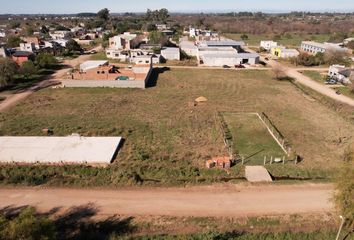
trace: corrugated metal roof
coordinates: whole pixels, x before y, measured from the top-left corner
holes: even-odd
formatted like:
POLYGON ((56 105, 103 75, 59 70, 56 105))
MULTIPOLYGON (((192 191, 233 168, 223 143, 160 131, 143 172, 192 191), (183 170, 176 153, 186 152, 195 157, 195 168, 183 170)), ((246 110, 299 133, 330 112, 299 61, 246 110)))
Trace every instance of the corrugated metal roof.
POLYGON ((241 41, 225 40, 223 41, 207 41, 205 42, 207 46, 243 46, 245 42, 241 41))
POLYGON ((35 163, 35 162, 44 163, 72 163, 107 164, 111 163, 113 157, 116 152, 121 141, 121 137, 91 137, 70 136, 66 137, 0 137, 0 162, 35 163))
POLYGON ((108 64, 108 61, 106 60, 89 60, 91 61, 86 61, 80 65, 80 70, 84 71, 94 68, 104 65, 108 64))

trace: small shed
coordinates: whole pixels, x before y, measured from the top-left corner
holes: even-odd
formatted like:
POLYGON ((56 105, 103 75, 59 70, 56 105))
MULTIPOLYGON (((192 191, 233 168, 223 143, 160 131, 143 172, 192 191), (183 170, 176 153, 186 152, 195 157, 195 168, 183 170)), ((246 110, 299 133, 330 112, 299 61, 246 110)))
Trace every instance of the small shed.
POLYGON ((232 162, 228 156, 220 157, 215 157, 211 159, 206 161, 206 167, 210 169, 216 167, 224 169, 229 168, 231 168, 232 164, 232 162))

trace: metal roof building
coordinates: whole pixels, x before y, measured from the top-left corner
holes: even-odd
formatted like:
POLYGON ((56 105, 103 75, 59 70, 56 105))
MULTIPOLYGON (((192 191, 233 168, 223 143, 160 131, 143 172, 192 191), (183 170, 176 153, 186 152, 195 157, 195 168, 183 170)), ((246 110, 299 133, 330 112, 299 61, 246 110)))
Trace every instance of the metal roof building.
POLYGON ((118 151, 119 145, 121 141, 121 137, 84 137, 78 136, 56 137, 6 137, 0 137, 0 163, 43 163, 58 164, 62 163, 75 164, 81 164, 85 163, 94 165, 97 164, 110 164, 114 159, 118 151))

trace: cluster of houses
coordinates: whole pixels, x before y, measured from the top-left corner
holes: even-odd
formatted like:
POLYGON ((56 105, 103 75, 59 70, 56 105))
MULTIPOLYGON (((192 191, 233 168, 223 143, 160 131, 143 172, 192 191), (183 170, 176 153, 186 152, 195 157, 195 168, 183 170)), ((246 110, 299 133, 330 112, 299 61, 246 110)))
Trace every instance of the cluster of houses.
POLYGON ((181 61, 182 51, 189 56, 197 59, 199 65, 208 66, 229 66, 229 67, 242 64, 247 64, 254 65, 259 63, 259 55, 255 53, 249 53, 244 51, 242 47, 245 45, 243 41, 235 41, 227 39, 222 39, 218 37, 216 33, 214 34, 210 31, 202 31, 194 28, 190 28, 190 37, 198 37, 198 40, 184 38, 174 47, 164 47, 160 45, 148 44, 148 36, 143 35, 141 36, 127 32, 110 38, 109 41, 109 46, 106 50, 106 55, 108 59, 118 59, 122 61, 138 64, 157 64, 163 61, 181 61))
MULTIPOLYGON (((350 52, 349 48, 344 48, 343 43, 330 43, 326 42, 324 43, 320 43, 313 41, 302 41, 300 48, 300 51, 310 54, 315 55, 318 53, 324 53, 327 51, 331 51, 350 52)), ((260 47, 264 50, 270 52, 271 56, 275 58, 288 58, 297 57, 300 53, 297 49, 293 49, 287 48, 283 46, 278 46, 278 43, 274 41, 270 40, 260 41, 260 47)), ((346 39, 347 43, 351 39, 346 39)))
MULTIPOLYGON (((328 51, 332 51, 345 52, 350 53, 350 50, 344 46, 350 42, 354 40, 354 38, 346 38, 343 43, 330 43, 326 42, 324 43, 320 43, 312 41, 302 41, 301 45, 299 50, 295 49, 289 49, 282 46, 278 46, 278 42, 265 40, 260 42, 260 47, 264 50, 269 52, 273 58, 289 58, 296 57, 302 52, 313 55, 320 53, 324 54, 328 51)), ((335 64, 329 67, 328 74, 329 81, 327 82, 340 83, 346 85, 350 84, 354 82, 354 69, 349 68, 342 65, 335 64)))
POLYGON ((11 58, 15 61, 20 65, 25 61, 32 60, 34 56, 42 52, 49 53, 55 56, 63 53, 66 47, 67 42, 72 39, 81 44, 88 44, 98 38, 103 36, 106 32, 101 29, 94 29, 91 31, 87 31, 82 27, 78 26, 67 30, 54 30, 49 28, 50 31, 46 37, 41 32, 34 32, 32 37, 21 37, 20 33, 24 30, 20 28, 14 32, 13 29, 6 31, 2 29, 0 31, 0 40, 5 38, 7 36, 17 36, 21 38, 21 42, 18 47, 12 48, 6 48, 4 44, 0 44, 0 57, 7 57, 11 58))

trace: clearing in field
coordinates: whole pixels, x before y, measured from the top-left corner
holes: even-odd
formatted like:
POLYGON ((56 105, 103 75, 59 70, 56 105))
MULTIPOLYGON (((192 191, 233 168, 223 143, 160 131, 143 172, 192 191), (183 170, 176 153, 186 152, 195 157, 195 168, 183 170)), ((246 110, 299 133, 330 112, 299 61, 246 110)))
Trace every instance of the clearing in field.
POLYGON ((268 161, 272 158, 281 158, 286 156, 286 154, 271 135, 256 113, 223 113, 223 117, 227 123, 232 135, 233 139, 233 148, 235 153, 240 156, 244 157, 244 164, 251 165, 262 165, 265 157, 267 157, 268 161))

